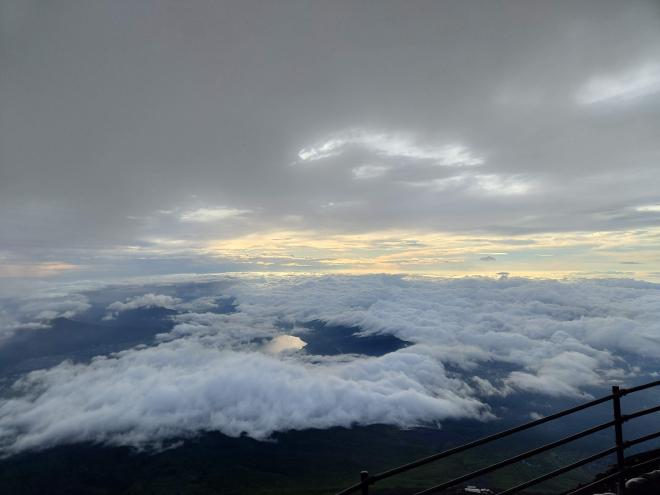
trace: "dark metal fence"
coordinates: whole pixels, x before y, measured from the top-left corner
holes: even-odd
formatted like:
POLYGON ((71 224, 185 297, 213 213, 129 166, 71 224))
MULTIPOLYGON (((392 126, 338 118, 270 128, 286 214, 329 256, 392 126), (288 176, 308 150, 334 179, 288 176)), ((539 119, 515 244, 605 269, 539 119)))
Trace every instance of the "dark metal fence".
MULTIPOLYGON (((660 437, 660 431, 630 440, 624 440, 622 424, 637 418, 660 411, 660 405, 627 414, 621 413, 621 398, 636 392, 660 385, 660 380, 629 388, 612 387, 611 394, 483 438, 461 445, 377 474, 371 475, 366 471, 360 472, 360 482, 340 491, 335 495, 346 495, 359 492, 363 495, 368 495, 371 486, 383 480, 433 462, 446 458, 508 436, 607 402, 612 402, 613 419, 609 421, 509 458, 418 492, 414 495, 423 495, 438 493, 499 469, 609 428, 614 428, 615 443, 612 447, 500 492, 496 495, 509 495, 523 490, 612 454, 616 454, 617 464, 615 472, 595 482, 575 490, 570 495, 583 493, 606 481, 617 479, 618 494, 625 494, 625 484, 627 472, 632 466, 626 465, 625 450, 631 447, 660 437)), ((642 463, 651 465, 660 458, 656 458, 642 463)))

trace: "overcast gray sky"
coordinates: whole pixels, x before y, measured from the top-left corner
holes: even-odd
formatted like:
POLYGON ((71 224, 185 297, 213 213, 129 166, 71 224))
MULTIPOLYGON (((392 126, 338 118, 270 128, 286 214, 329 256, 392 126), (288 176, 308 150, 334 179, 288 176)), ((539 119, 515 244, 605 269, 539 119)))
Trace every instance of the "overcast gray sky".
POLYGON ((459 273, 505 270, 629 272, 634 265, 649 276, 660 271, 660 6, 657 1, 233 1, 0 1, 0 265, 0 276, 38 276, 70 270, 85 275, 99 271, 180 271, 242 269, 452 270, 459 273))

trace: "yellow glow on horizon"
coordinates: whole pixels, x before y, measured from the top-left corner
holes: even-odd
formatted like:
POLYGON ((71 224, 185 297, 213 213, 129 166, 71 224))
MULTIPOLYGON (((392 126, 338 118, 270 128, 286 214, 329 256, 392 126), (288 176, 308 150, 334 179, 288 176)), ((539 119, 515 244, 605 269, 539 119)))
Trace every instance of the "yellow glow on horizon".
POLYGON ((44 262, 40 263, 18 263, 4 264, 0 263, 0 278, 38 278, 55 276, 65 272, 84 269, 84 266, 69 263, 59 262, 44 262))
POLYGON ((389 231, 358 234, 330 234, 311 231, 279 231, 255 233, 234 238, 211 241, 197 247, 201 253, 238 262, 253 263, 267 267, 286 267, 319 272, 346 273, 425 273, 469 275, 509 271, 517 275, 568 276, 579 273, 615 272, 630 273, 660 271, 660 228, 641 231, 548 233, 510 236, 476 235, 421 232, 389 231))

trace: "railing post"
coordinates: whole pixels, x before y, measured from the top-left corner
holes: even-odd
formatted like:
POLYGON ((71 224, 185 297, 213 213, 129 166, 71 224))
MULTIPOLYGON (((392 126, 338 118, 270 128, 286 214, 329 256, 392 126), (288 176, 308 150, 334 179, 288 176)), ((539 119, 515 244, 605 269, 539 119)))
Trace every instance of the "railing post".
POLYGON ((360 474, 361 484, 362 482, 361 490, 361 494, 364 495, 369 495, 369 486, 367 481, 369 477, 368 471, 361 471, 360 474))
POLYGON ((613 404, 613 411, 615 423, 615 433, 618 473, 618 490, 619 495, 625 495, 625 485, 626 481, 625 472, 625 465, 624 446, 622 425, 623 423, 622 419, 620 398, 621 396, 619 386, 612 386, 613 404))

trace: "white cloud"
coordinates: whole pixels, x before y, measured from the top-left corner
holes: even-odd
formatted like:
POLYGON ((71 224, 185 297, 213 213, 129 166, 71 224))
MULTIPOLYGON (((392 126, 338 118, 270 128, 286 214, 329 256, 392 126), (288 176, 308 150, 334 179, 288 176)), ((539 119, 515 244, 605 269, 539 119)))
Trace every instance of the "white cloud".
POLYGON ((597 386, 603 383, 598 369, 602 366, 598 359, 575 351, 566 351, 545 360, 539 361, 539 366, 535 368, 533 364, 529 367, 533 368, 533 373, 516 371, 512 372, 506 380, 506 384, 513 388, 545 394, 551 396, 558 396, 591 397, 580 390, 587 386, 597 386))
POLYGON ((87 310, 91 307, 87 299, 84 295, 63 290, 43 289, 38 289, 26 295, 0 299, 0 344, 20 330, 37 329, 48 329, 52 320, 59 318, 71 318, 87 310))
POLYGON ((496 195, 508 196, 523 195, 532 191, 534 184, 527 179, 518 175, 486 174, 461 173, 456 175, 439 179, 433 179, 425 181, 409 182, 410 185, 440 191, 463 188, 475 194, 484 195, 496 195))
POLYGON ((156 307, 170 309, 174 309, 181 303, 180 299, 160 294, 148 293, 141 296, 130 298, 124 302, 117 301, 107 306, 108 313, 105 318, 110 319, 115 317, 121 312, 143 308, 154 308, 156 307))
POLYGON ((386 173, 389 168, 385 166, 379 165, 363 165, 353 168, 352 171, 353 177, 357 179, 369 179, 376 178, 382 176, 386 173))
POLYGON ((647 64, 630 71, 615 75, 594 77, 581 87, 577 95, 578 102, 585 105, 609 103, 620 103, 629 102, 660 93, 660 65, 654 64, 647 64))
POLYGON ((412 426, 430 419, 439 420, 450 417, 485 417, 485 410, 479 401, 452 393, 454 386, 439 363, 430 356, 418 353, 399 353, 343 364, 309 365, 281 359, 258 352, 238 352, 219 349, 195 339, 179 339, 155 347, 127 351, 108 358, 98 358, 89 365, 76 365, 66 362, 53 369, 33 372, 15 385, 15 392, 21 396, 0 402, 0 446, 9 453, 74 441, 94 441, 120 445, 156 445, 163 440, 194 435, 201 431, 216 430, 235 437, 244 433, 263 440, 276 431, 380 423, 412 426))
POLYGON ((498 280, 471 278, 456 280, 401 279, 397 277, 324 277, 302 281, 296 280, 251 286, 238 285, 233 288, 241 310, 260 315, 287 316, 292 322, 316 319, 336 324, 360 327, 366 333, 392 334, 406 341, 432 346, 443 361, 467 370, 499 362, 520 369, 506 381, 497 384, 556 395, 581 396, 585 389, 604 383, 607 378, 624 373, 625 363, 619 357, 632 355, 660 360, 660 341, 656 338, 660 328, 660 286, 619 282, 582 281, 577 282, 537 281, 504 277, 498 280), (570 375, 562 376, 563 369, 571 369, 570 375))
POLYGON ((15 383, 11 396, 0 399, 0 450, 10 453, 75 441, 97 441, 115 445, 158 446, 164 441, 212 430, 235 436, 244 433, 261 440, 277 431, 384 423, 406 427, 434 423, 447 418, 488 418, 488 400, 520 392, 577 398, 586 397, 596 389, 635 374, 652 373, 660 360, 660 285, 624 280, 562 282, 513 278, 488 279, 484 278, 443 279, 384 276, 247 276, 231 279, 231 286, 188 303, 152 292, 113 306, 120 310, 152 303, 189 312, 174 316, 175 328, 158 336, 154 346, 143 346, 93 360, 90 364, 63 363, 56 367, 33 372, 15 383), (306 353, 303 342, 308 337, 299 324, 316 320, 359 328, 362 335, 390 334, 412 345, 376 358, 356 355, 316 356, 306 353), (227 314, 205 312, 219 295, 234 296, 239 312, 227 314))
POLYGON ((182 299, 162 294, 147 293, 140 296, 136 296, 129 298, 124 301, 116 301, 107 306, 107 312, 104 319, 109 320, 117 317, 119 313, 130 310, 150 308, 162 308, 174 310, 185 313, 192 313, 196 314, 202 312, 211 311, 218 307, 216 297, 210 296, 205 296, 187 301, 183 301, 182 299))
POLYGON ((505 176, 498 174, 477 174, 473 176, 474 183, 474 187, 487 193, 506 195, 519 195, 528 193, 532 187, 530 183, 517 176, 505 176))
POLYGON ((247 214, 249 211, 240 209, 219 207, 217 208, 201 208, 184 212, 179 216, 180 220, 185 222, 206 223, 214 222, 231 219, 247 214))
POLYGON ((453 167, 482 165, 485 161, 461 144, 433 145, 418 144, 410 135, 399 133, 372 132, 361 129, 344 131, 324 140, 321 144, 301 149, 297 155, 302 162, 312 162, 340 155, 352 147, 363 149, 384 157, 389 157, 431 161, 437 165, 453 167))
POLYGON ((643 212, 660 213, 660 204, 653 204, 651 205, 646 205, 640 206, 635 208, 635 210, 639 212, 643 212))

